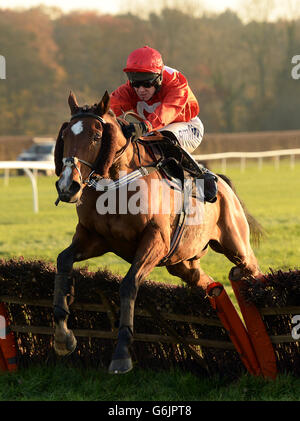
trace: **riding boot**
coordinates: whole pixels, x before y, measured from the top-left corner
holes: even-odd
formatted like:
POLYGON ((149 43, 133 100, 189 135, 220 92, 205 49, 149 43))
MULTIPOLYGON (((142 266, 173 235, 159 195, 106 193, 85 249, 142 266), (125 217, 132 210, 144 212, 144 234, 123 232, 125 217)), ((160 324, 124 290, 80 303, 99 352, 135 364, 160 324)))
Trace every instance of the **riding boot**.
POLYGON ((204 180, 204 200, 208 202, 213 203, 217 200, 217 190, 218 192, 217 183, 218 179, 216 175, 206 168, 198 164, 195 160, 190 153, 183 149, 180 144, 174 133, 164 130, 166 131, 161 131, 165 138, 170 141, 173 155, 174 145, 181 153, 181 160, 179 161, 184 169, 194 176, 194 177, 199 178, 204 180))

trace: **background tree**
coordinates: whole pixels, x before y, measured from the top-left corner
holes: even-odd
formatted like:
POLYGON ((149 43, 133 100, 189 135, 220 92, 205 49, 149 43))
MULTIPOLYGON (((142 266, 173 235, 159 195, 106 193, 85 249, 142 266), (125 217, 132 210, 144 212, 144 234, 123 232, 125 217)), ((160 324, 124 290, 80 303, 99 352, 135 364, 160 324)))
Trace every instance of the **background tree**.
POLYGON ((0 10, 0 54, 6 57, 7 80, 0 80, 0 134, 46 135, 55 134, 62 121, 69 118, 67 99, 70 90, 75 91, 81 104, 93 104, 101 98, 105 90, 111 91, 127 80, 123 72, 128 54, 133 50, 144 45, 150 45, 162 53, 165 64, 178 69, 185 75, 200 104, 200 116, 204 123, 206 132, 228 132, 299 129, 300 82, 291 78, 292 57, 300 53, 297 49, 300 44, 300 21, 298 15, 292 12, 295 8, 295 0, 289 0, 292 6, 288 15, 284 19, 269 21, 274 12, 272 0, 247 0, 243 20, 235 13, 229 10, 222 13, 207 13, 200 1, 176 2, 154 0, 145 8, 145 2, 126 4, 119 15, 110 15, 93 12, 76 12, 64 14, 58 9, 41 7, 23 11, 0 10))

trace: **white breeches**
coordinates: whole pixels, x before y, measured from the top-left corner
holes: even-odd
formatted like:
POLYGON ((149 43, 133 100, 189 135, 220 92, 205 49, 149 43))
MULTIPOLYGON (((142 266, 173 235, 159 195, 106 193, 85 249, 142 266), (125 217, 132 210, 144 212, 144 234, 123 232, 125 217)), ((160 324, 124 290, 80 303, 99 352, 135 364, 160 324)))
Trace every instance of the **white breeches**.
POLYGON ((188 152, 191 153, 200 145, 204 134, 204 127, 199 117, 196 117, 188 122, 175 122, 168 125, 158 131, 162 131, 166 130, 172 132, 176 137, 181 147, 188 152))

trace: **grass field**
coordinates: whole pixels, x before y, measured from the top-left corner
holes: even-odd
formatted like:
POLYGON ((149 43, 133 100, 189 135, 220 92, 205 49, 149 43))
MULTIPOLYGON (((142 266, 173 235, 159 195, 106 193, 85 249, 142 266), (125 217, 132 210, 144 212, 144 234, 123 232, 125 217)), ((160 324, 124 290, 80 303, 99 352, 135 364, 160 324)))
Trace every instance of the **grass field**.
MULTIPOLYGON (((228 386, 226 379, 199 379, 191 374, 177 371, 165 373, 142 371, 137 368, 124 377, 112 377, 105 373, 93 370, 83 371, 66 366, 58 366, 51 370, 41 367, 34 367, 28 370, 24 369, 15 374, 3 374, 0 378, 0 400, 168 400, 182 401, 189 400, 300 400, 300 379, 282 375, 273 383, 245 376, 228 386)), ((300 163, 296 164, 295 169, 291 170, 288 164, 283 161, 278 171, 270 164, 266 164, 261 172, 253 163, 248 165, 245 172, 241 173, 238 165, 228 168, 227 174, 233 181, 241 198, 246 204, 249 210, 265 228, 267 236, 255 251, 263 271, 266 272, 270 269, 299 269, 300 239, 300 163)), ((12 177, 7 187, 0 178, 1 205, 0 210, 0 258, 6 259, 21 256, 32 259, 42 259, 54 263, 59 252, 69 245, 76 225, 76 212, 74 206, 63 203, 55 208, 56 193, 54 184, 55 178, 40 176, 38 180, 40 210, 38 214, 33 214, 31 186, 27 177, 12 177)), ((228 279, 228 274, 232 264, 224 257, 210 251, 202 261, 202 267, 217 281, 223 282, 231 296, 228 279)), ((88 266, 92 270, 107 267, 113 272, 124 275, 130 266, 112 253, 102 257, 88 261, 75 266, 88 266)), ((166 282, 182 282, 172 276, 163 268, 157 268, 149 275, 152 280, 166 282)), ((220 168, 211 168, 217 172, 220 168)))

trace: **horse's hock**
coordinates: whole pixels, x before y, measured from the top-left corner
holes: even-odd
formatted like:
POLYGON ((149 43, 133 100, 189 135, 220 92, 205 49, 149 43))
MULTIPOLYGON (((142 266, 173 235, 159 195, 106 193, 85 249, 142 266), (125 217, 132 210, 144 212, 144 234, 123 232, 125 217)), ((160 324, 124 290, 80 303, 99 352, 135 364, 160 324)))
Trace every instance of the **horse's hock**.
MULTIPOLYGON (((235 291, 245 321, 244 325, 224 289, 218 297, 208 297, 201 288, 193 289, 186 287, 162 284, 146 281, 141 286, 136 303, 134 341, 131 351, 134 363, 143 368, 167 369, 174 366, 190 370, 201 375, 219 374, 223 376, 237 377, 247 369, 252 374, 262 374, 267 377, 268 364, 274 370, 273 362, 262 358, 263 349, 255 347, 255 334, 247 324, 247 315, 243 314, 243 304, 257 310, 261 319, 274 356, 275 370, 269 377, 275 377, 276 372, 288 372, 300 377, 300 315, 298 330, 293 321, 298 320, 295 316, 300 314, 300 271, 269 273, 264 282, 255 282, 246 281, 235 291)), ((52 363, 58 359, 53 350, 54 323, 52 314, 55 267, 41 261, 5 260, 0 262, 0 302, 4 303, 8 311, 12 330, 16 335, 19 366, 27 366, 35 362, 52 363)), ((75 301, 72 305, 68 323, 78 340, 77 349, 64 361, 73 364, 106 368, 109 364, 117 336, 119 313, 119 288, 121 279, 107 271, 90 272, 78 269, 74 270, 75 288, 75 301)))

